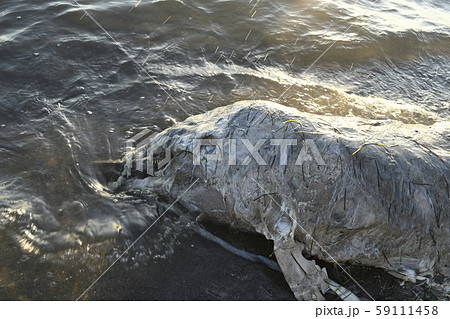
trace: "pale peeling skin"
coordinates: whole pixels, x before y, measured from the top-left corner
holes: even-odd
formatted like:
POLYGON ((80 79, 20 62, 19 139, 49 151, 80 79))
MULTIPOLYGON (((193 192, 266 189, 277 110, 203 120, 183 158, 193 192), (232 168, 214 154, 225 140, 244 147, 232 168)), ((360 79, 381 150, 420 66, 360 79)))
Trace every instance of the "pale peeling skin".
MULTIPOLYGON (((320 300, 327 286, 325 273, 307 256, 330 262, 349 262, 383 268, 413 281, 420 276, 430 276, 438 272, 450 278, 449 245, 450 241, 449 220, 449 159, 450 131, 448 122, 439 122, 429 126, 404 124, 398 121, 380 120, 374 125, 367 125, 368 119, 317 116, 267 101, 243 101, 189 118, 158 134, 155 140, 168 137, 172 155, 171 162, 150 176, 143 178, 123 175, 115 186, 123 190, 139 190, 158 194, 176 200, 197 177, 197 182, 179 201, 187 210, 200 213, 215 221, 227 223, 244 230, 255 231, 274 241, 275 255, 287 281, 297 298, 301 300, 320 300), (206 152, 215 153, 215 148, 201 147, 201 165, 193 165, 193 139, 213 139, 249 139, 254 146, 259 139, 289 138, 298 139, 298 145, 290 148, 285 166, 279 166, 280 150, 266 142, 258 152, 268 165, 259 166, 253 158, 246 166, 240 165, 249 154, 243 144, 237 145, 237 166, 228 166, 229 149, 225 143, 222 162, 206 162, 206 152), (318 164, 312 152, 307 152, 310 158, 301 165, 294 165, 302 147, 303 139, 312 139, 323 160, 322 165, 318 164), (384 145, 367 144, 354 154, 367 141, 384 145), (295 130, 314 133, 294 133, 295 130), (419 145, 415 141, 427 146, 429 150, 419 145)), ((160 147, 159 152, 164 156, 164 149, 160 147)))

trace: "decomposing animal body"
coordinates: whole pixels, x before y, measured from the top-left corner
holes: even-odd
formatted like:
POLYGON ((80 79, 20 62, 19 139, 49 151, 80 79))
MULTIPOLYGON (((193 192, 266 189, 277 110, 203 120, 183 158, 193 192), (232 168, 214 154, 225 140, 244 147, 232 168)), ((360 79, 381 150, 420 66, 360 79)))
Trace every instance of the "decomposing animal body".
POLYGON ((279 265, 289 285, 297 298, 303 300, 322 299, 324 291, 329 287, 326 274, 310 257, 329 262, 351 262, 363 265, 378 267, 413 281, 438 272, 449 278, 450 274, 449 246, 450 242, 449 219, 449 162, 450 128, 445 121, 430 126, 406 124, 390 120, 377 120, 377 126, 360 125, 365 119, 350 117, 322 116, 304 113, 292 108, 265 101, 243 101, 191 117, 165 130, 154 137, 144 151, 151 151, 149 161, 167 156, 170 149, 170 160, 149 175, 134 176, 129 162, 115 186, 123 190, 135 190, 146 191, 176 200, 187 210, 198 213, 218 222, 231 224, 240 229, 257 232, 274 241, 274 252, 279 265))

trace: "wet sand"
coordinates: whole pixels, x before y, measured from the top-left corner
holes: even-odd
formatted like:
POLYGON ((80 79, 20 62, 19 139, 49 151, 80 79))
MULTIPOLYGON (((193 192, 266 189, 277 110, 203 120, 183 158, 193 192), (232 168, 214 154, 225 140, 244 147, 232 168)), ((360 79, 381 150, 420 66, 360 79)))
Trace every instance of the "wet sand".
MULTIPOLYGON (((180 236, 179 243, 175 248, 174 254, 166 259, 153 260, 142 270, 135 271, 126 269, 120 264, 115 266, 101 279, 87 296, 87 300, 295 300, 282 274, 272 270, 264 265, 252 262, 230 253, 216 244, 205 239, 199 235, 192 233, 180 236)), ((262 251, 266 242, 262 240, 254 251, 262 251)), ((249 235, 240 235, 246 237, 260 237, 249 235)))
MULTIPOLYGON (((179 235, 179 244, 175 247, 174 254, 166 259, 152 260, 144 269, 128 270, 121 264, 115 265, 95 286, 87 295, 87 300, 286 300, 295 301, 294 296, 281 273, 270 269, 267 266, 246 260, 227 251, 218 245, 194 233, 179 235)), ((404 283, 380 269, 350 265, 343 266, 376 300, 441 300, 445 299, 439 292, 425 284, 404 283)), ((272 258, 272 244, 261 236, 241 233, 226 227, 206 224, 207 229, 236 247, 257 254, 272 258)), ((321 267, 326 267, 329 275, 332 279, 352 290, 364 301, 370 298, 336 265, 317 261, 321 267)), ((337 296, 329 292, 325 296, 327 300, 340 300, 337 296)))

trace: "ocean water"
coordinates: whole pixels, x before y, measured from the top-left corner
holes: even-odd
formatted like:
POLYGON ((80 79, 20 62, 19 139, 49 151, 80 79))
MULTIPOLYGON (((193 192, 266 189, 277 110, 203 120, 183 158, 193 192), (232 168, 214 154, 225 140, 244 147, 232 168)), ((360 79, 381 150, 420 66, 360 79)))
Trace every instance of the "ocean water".
MULTIPOLYGON (((0 299, 75 299, 149 225, 158 217, 162 207, 158 201, 109 192, 106 186, 112 176, 101 162, 112 162, 124 156, 126 140, 145 128, 160 131, 190 116, 241 100, 267 99, 317 114, 358 116, 368 119, 393 119, 408 123, 429 124, 450 119, 450 3, 446 0, 275 0, 217 0, 103 1, 95 0, 61 1, 1 0, 0 12, 0 299)), ((168 214, 119 262, 132 271, 140 271, 155 259, 170 258, 180 235, 188 231, 190 222, 168 214)))

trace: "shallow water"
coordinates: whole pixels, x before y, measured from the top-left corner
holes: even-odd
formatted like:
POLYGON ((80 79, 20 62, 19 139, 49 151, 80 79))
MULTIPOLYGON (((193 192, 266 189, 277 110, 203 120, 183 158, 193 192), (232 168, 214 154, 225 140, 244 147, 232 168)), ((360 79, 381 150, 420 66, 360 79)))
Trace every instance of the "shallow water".
MULTIPOLYGON (((228 0, 143 1, 134 7, 138 1, 79 1, 80 6, 71 1, 17 1, 3 0, 0 6, 0 214, 0 299, 75 299, 162 211, 158 201, 109 193, 105 187, 110 176, 99 162, 119 159, 125 154, 125 141, 144 128, 159 131, 188 116, 245 99, 268 99, 318 114, 353 115, 371 119, 395 119, 409 123, 429 124, 450 119, 450 4, 447 0, 309 1, 228 0)), ((120 263, 137 271, 152 260, 170 257, 179 233, 188 232, 189 222, 172 215, 163 217, 131 252, 121 258, 120 263)))

